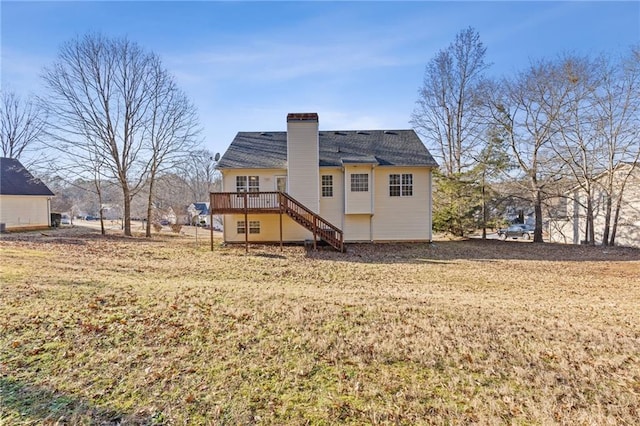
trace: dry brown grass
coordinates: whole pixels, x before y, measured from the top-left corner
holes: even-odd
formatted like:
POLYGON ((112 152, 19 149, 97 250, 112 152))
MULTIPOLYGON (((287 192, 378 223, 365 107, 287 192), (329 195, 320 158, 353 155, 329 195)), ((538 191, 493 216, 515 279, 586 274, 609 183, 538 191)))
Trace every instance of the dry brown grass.
POLYGON ((253 247, 247 256, 243 247, 219 247, 211 254, 206 239, 196 245, 193 239, 165 234, 148 241, 142 238, 103 237, 79 230, 4 236, 0 243, 0 424, 463 424, 635 424, 640 415, 640 251, 493 241, 465 241, 407 244, 350 246, 347 255, 329 251, 307 252, 301 247, 253 247))

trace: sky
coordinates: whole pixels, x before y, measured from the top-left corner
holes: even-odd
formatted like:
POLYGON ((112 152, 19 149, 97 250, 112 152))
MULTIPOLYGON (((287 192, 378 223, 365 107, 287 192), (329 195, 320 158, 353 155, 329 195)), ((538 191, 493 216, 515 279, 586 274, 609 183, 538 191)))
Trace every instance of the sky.
POLYGON ((476 28, 487 49, 488 75, 494 77, 509 76, 525 69, 532 61, 554 58, 564 53, 587 54, 624 54, 634 44, 640 43, 640 1, 611 2, 576 1, 566 2, 475 1, 345 2, 235 2, 198 1, 192 2, 160 1, 15 2, 3 0, 0 4, 1 42, 0 82, 3 90, 12 90, 23 96, 43 94, 42 70, 54 62, 62 44, 86 33, 99 33, 111 37, 126 37, 160 56, 165 66, 198 109, 205 148, 223 154, 238 131, 286 131, 286 114, 290 112, 318 112, 321 130, 408 129, 426 65, 438 51, 446 48, 460 30, 470 27, 476 28))

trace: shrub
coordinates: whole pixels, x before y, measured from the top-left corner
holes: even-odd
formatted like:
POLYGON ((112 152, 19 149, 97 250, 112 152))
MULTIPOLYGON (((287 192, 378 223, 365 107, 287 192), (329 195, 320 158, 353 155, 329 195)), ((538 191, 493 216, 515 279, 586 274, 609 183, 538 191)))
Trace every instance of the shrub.
POLYGON ((161 224, 156 222, 157 223, 153 223, 153 227, 156 232, 160 232, 162 230, 162 226, 161 224))
POLYGON ((172 232, 177 233, 175 234, 180 233, 182 226, 181 224, 172 224, 171 226, 172 232))

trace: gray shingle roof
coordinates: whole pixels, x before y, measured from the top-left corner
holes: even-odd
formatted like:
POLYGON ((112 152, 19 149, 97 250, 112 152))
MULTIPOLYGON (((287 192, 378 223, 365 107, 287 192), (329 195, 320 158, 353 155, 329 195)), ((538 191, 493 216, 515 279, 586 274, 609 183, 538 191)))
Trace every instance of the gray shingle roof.
POLYGON ((30 195, 51 196, 55 195, 41 180, 33 176, 17 159, 0 157, 0 195, 30 195))
MULTIPOLYGON (((362 162, 371 163, 376 163, 383 166, 425 166, 438 167, 436 162, 413 130, 372 130, 368 131, 319 131, 319 166, 334 166, 339 167, 346 163, 362 162)), ((239 132, 219 162, 218 167, 223 169, 246 168, 287 168, 286 149, 286 132, 239 132)))

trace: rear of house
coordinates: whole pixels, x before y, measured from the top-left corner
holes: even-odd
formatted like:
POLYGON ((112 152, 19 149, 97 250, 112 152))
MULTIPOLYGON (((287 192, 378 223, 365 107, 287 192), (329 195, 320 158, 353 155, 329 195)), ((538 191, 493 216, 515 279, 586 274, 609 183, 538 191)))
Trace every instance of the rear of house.
MULTIPOLYGON (((602 244, 602 239, 606 225, 605 213, 607 200, 611 199, 614 205, 620 197, 620 208, 618 215, 615 244, 621 246, 640 248, 640 165, 635 163, 621 163, 615 169, 613 193, 609 194, 604 174, 594 181, 592 200, 594 232, 596 244, 602 244)), ((586 209, 587 199, 585 191, 579 188, 575 188, 565 196, 563 213, 549 221, 549 233, 551 242, 574 244, 579 244, 585 240, 587 218, 586 209)), ((615 216, 615 206, 612 212, 611 222, 615 216)))
POLYGON ((51 226, 50 201, 54 194, 42 181, 36 178, 16 159, 2 157, 0 161, 0 230, 12 231, 47 228, 51 226))
POLYGON ((246 195, 251 214, 224 214, 224 239, 228 242, 258 241, 263 242, 297 242, 315 238, 312 230, 300 225, 301 221, 294 215, 281 215, 277 197, 260 199, 260 194, 284 192, 326 222, 323 227, 341 230, 345 242, 406 241, 431 241, 432 171, 438 165, 413 130, 320 131, 318 115, 314 113, 288 114, 286 132, 239 132, 217 166, 223 174, 223 192, 239 197, 246 195))

